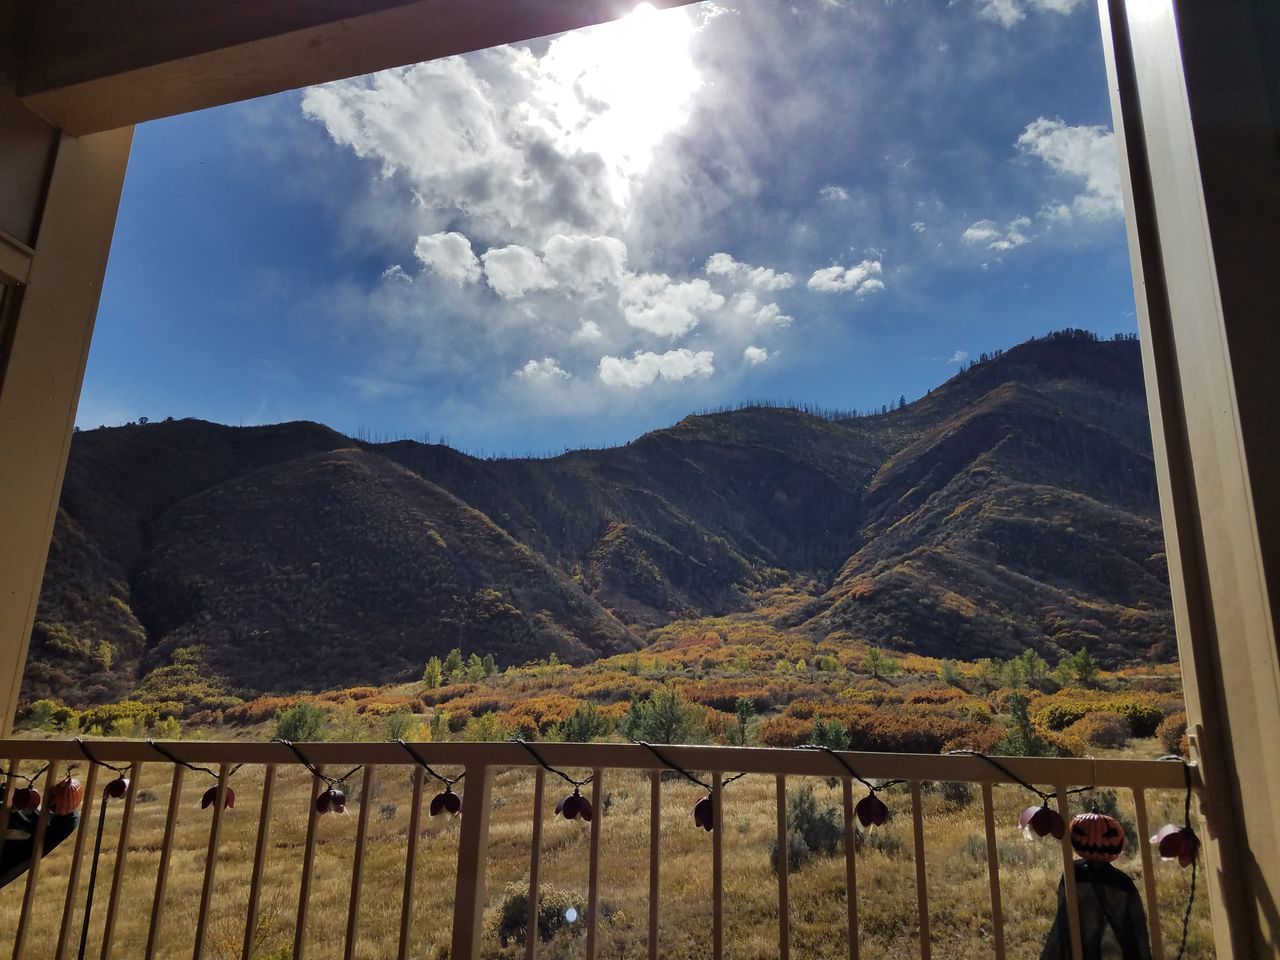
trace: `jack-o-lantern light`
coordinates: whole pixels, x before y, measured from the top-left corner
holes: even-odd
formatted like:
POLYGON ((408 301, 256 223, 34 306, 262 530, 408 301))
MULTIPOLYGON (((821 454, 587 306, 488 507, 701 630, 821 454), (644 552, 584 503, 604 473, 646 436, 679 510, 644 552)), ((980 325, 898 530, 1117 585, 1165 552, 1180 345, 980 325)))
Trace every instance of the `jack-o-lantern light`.
POLYGON ((1101 813, 1091 812, 1076 816, 1070 823, 1070 840, 1074 851, 1085 861, 1103 863, 1114 861, 1123 851, 1126 838, 1125 831, 1117 819, 1101 813))
POLYGON ((50 809, 53 814, 60 816, 69 815, 80 809, 84 798, 84 788, 80 780, 68 776, 55 784, 50 792, 50 809))

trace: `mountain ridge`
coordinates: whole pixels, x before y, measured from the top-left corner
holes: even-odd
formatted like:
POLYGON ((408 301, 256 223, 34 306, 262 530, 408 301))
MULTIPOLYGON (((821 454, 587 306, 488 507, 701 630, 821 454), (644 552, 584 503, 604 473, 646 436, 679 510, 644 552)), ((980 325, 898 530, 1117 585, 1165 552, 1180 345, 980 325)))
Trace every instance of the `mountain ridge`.
POLYGON ((309 422, 242 428, 185 420, 79 432, 73 444, 24 683, 24 699, 52 696, 78 704, 125 696, 155 670, 196 660, 216 690, 235 695, 400 680, 454 645, 512 663, 550 655, 579 663, 642 646, 648 631, 677 619, 753 609, 763 589, 786 580, 817 584, 810 599, 788 613, 787 628, 963 659, 1008 654, 1029 646, 1050 654, 1086 647, 1106 663, 1172 655, 1171 619, 1138 345, 1073 331, 1027 342, 966 369, 913 403, 877 415, 833 418, 770 405, 693 415, 620 446, 537 459, 479 459, 439 444, 362 442, 309 422))

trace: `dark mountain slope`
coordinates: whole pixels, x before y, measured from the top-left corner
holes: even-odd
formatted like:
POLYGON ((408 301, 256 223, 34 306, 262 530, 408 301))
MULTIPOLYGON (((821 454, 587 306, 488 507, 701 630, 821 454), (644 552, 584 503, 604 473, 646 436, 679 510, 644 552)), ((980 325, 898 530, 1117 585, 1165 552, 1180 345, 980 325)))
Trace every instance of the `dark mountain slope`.
POLYGON ((179 647, 202 646, 205 661, 237 686, 269 690, 291 689, 303 676, 307 687, 368 682, 419 672, 427 657, 456 645, 490 652, 506 663, 552 652, 573 663, 635 647, 637 639, 561 572, 512 539, 481 514, 438 487, 372 453, 349 448, 305 457, 242 475, 185 500, 164 515, 137 580, 135 605, 155 644, 149 660, 159 666, 179 647))
POLYGON ((1082 646, 1111 661, 1151 650, 1167 656, 1172 636, 1167 581, 1147 421, 1131 390, 1102 391, 1086 380, 1031 377, 1019 382, 987 376, 990 390, 890 459, 869 486, 864 499, 863 545, 843 567, 813 624, 823 629, 842 629, 942 656, 971 656, 974 649, 1007 655, 1032 645, 1051 657, 1082 646))
POLYGON ((1106 662, 1171 653, 1169 605, 1138 346, 1074 334, 1030 342, 971 367, 914 403, 882 415, 838 420, 761 406, 692 417, 614 449, 575 452, 544 460, 480 460, 439 445, 357 443, 313 423, 237 429, 189 420, 99 430, 76 435, 32 646, 25 693, 79 702, 114 698, 171 660, 202 663, 229 688, 244 692, 402 679, 416 672, 427 657, 456 645, 509 662, 556 654, 576 662, 636 645, 644 626, 750 608, 761 587, 788 578, 825 584, 811 601, 789 608, 787 626, 963 658, 1012 653, 1030 644, 1049 654, 1085 645, 1106 662))

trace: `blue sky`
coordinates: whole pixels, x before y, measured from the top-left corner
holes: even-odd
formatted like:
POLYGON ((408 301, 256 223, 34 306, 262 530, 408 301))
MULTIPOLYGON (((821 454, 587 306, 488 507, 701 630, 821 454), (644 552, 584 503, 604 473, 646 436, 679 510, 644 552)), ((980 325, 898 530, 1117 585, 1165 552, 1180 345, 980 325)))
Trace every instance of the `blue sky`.
POLYGON ((1069 325, 1109 334, 1136 330, 1096 9, 1082 0, 797 0, 795 4, 757 1, 637 13, 613 25, 146 124, 137 131, 78 418, 82 428, 146 417, 195 416, 238 425, 310 418, 344 431, 431 436, 477 452, 541 452, 624 441, 696 409, 760 398, 864 409, 920 394, 947 378, 964 358, 1069 325))

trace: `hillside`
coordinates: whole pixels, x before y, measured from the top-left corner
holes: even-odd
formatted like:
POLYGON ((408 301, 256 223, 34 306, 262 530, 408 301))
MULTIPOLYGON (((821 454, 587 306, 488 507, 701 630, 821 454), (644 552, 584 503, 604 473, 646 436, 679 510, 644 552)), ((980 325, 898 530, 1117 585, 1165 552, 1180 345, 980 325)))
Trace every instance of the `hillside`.
POLYGON ((1030 645, 1051 659, 1085 645, 1104 663, 1172 656, 1169 599, 1137 342, 1059 335, 1022 345, 966 370, 914 403, 881 415, 838 420, 767 406, 696 416, 615 449, 572 452, 552 459, 477 459, 440 445, 359 443, 313 423, 236 429, 187 419, 82 432, 75 437, 25 679, 24 699, 52 696, 74 704, 116 699, 152 677, 185 677, 194 696, 288 691, 406 679, 430 656, 457 646, 512 664, 549 656, 579 664, 642 646, 651 630, 676 621, 751 611, 771 589, 786 583, 798 601, 762 611, 778 629, 962 659, 1010 655, 1030 645))

